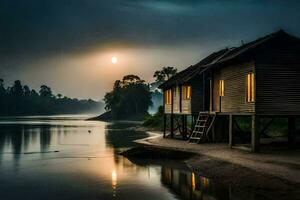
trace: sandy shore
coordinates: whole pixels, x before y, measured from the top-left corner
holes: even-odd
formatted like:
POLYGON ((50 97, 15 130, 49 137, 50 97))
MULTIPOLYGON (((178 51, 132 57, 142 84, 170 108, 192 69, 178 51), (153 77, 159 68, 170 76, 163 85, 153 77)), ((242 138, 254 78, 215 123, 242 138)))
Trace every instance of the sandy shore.
POLYGON ((253 190, 261 196, 267 195, 265 197, 276 199, 299 199, 300 195, 300 150, 268 151, 257 154, 235 149, 231 149, 225 144, 192 144, 185 141, 170 139, 165 139, 159 134, 151 132, 151 137, 135 141, 140 145, 151 149, 155 149, 155 153, 167 151, 169 152, 173 150, 175 153, 179 151, 192 153, 196 155, 192 157, 187 157, 184 161, 189 168, 196 173, 221 182, 227 184, 240 187, 249 190, 253 190))

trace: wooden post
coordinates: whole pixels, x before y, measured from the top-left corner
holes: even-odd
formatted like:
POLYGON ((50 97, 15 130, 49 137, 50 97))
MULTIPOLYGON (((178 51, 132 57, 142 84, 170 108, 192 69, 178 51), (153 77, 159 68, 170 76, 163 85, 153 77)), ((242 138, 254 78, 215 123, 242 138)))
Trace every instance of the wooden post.
POLYGON ((187 133, 187 115, 184 115, 184 125, 185 123, 184 128, 184 139, 186 139, 187 133))
POLYGON ((233 137, 233 117, 230 113, 229 118, 229 145, 231 148, 234 144, 233 137))
POLYGON ((216 141, 215 128, 215 122, 212 127, 212 143, 215 143, 216 141))
POLYGON ((195 116, 193 113, 191 116, 191 130, 188 137, 190 137, 194 130, 195 122, 195 116))
POLYGON ((182 128, 181 126, 182 130, 182 136, 184 140, 184 136, 185 132, 184 134, 185 128, 184 129, 185 124, 184 119, 184 115, 181 115, 181 120, 182 128))
POLYGON ((296 118, 293 116, 289 116, 288 119, 288 139, 289 145, 293 146, 291 145, 295 144, 296 136, 296 118))
POLYGON ((256 115, 252 115, 251 120, 251 151, 254 152, 259 152, 260 138, 259 133, 257 129, 257 123, 258 121, 256 115))
POLYGON ((213 110, 213 82, 211 77, 210 82, 210 104, 209 109, 211 113, 213 110))
POLYGON ((170 119, 170 126, 171 138, 174 138, 174 117, 172 112, 170 119))
POLYGON ((166 136, 166 119, 167 117, 165 113, 164 116, 164 121, 163 134, 164 139, 166 136))
POLYGON ((194 115, 192 113, 191 118, 191 132, 193 132, 194 128, 194 115))
POLYGON ((222 109, 222 104, 221 106, 222 102, 222 96, 219 96, 219 111, 220 113, 222 111, 221 107, 222 109))
POLYGON ((179 86, 179 112, 182 113, 182 86, 179 86))
POLYGON ((203 93, 202 98, 202 102, 203 106, 202 104, 202 110, 205 111, 206 111, 205 104, 205 97, 206 99, 205 94, 206 94, 205 89, 206 85, 205 87, 205 72, 202 73, 203 77, 201 78, 203 78, 202 82, 203 80, 202 86, 204 87, 202 88, 203 92, 201 93, 203 93))
POLYGON ((173 92, 174 94, 174 90, 172 87, 171 92, 172 90, 171 95, 171 120, 170 118, 171 122, 170 120, 171 128, 171 138, 174 138, 174 118, 173 114, 174 110, 174 96, 173 92))

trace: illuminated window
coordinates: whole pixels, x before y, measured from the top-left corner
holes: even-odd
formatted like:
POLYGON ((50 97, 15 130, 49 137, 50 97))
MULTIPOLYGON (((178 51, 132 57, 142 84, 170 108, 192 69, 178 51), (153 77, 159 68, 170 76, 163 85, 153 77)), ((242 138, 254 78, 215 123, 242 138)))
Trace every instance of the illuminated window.
POLYGON ((195 191, 196 189, 196 180, 195 175, 196 174, 192 173, 191 183, 192 189, 192 191, 195 191))
POLYGON ((225 87, 224 84, 224 80, 219 80, 219 96, 224 96, 224 91, 225 87))
POLYGON ((172 90, 170 89, 168 90, 166 90, 165 93, 165 104, 169 104, 168 105, 172 103, 172 90))
POLYGON ((187 99, 185 100, 191 99, 191 86, 183 86, 182 89, 183 95, 183 99, 187 99))
POLYGON ((251 74, 247 74, 247 102, 254 102, 255 100, 255 80, 254 73, 249 73, 251 74))

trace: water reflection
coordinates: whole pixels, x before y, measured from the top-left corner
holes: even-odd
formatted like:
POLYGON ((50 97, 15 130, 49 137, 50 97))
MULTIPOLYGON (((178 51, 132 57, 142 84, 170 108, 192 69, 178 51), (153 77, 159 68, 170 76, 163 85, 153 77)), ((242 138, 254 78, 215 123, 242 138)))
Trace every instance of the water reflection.
POLYGON ((112 182, 113 196, 116 196, 117 180, 117 174, 116 170, 113 170, 112 173, 112 182))
POLYGON ((210 199, 219 200, 230 200, 234 199, 253 200, 255 199, 254 192, 242 190, 228 186, 222 184, 211 180, 205 177, 201 176, 189 171, 184 170, 180 170, 167 167, 162 167, 161 176, 161 180, 164 185, 168 187, 171 191, 175 193, 183 199, 186 200, 212 200, 210 199))
POLYGON ((149 200, 181 199, 185 200, 232 199, 240 199, 247 200, 253 199, 252 193, 242 192, 220 184, 191 172, 177 163, 170 164, 150 163, 131 161, 117 154, 121 150, 132 146, 134 140, 146 137, 147 133, 134 131, 129 128, 132 124, 118 123, 88 122, 81 120, 60 120, 49 118, 45 119, 22 119, 0 122, 0 172, 1 176, 0 189, 0 199, 12 200, 19 199, 92 199, 149 200))
POLYGON ((213 184, 209 179, 201 176, 198 176, 194 173, 186 171, 181 171, 174 169, 163 167, 162 170, 162 183, 171 189, 184 199, 187 200, 191 200, 214 199, 222 199, 224 200, 229 199, 229 190, 225 187, 217 184, 213 184), (217 193, 214 191, 218 191, 217 193))

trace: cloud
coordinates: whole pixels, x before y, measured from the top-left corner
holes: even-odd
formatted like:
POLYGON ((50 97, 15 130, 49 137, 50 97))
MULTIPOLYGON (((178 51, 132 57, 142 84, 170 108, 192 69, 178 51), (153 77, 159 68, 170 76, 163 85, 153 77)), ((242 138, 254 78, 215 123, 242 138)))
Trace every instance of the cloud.
MULTIPOLYGON (((83 61, 84 56, 96 53, 100 54, 113 51, 132 50, 131 56, 144 57, 139 52, 151 52, 151 56, 146 58, 138 63, 134 62, 130 63, 130 69, 138 69, 133 72, 141 71, 144 66, 145 77, 151 77, 151 72, 158 67, 159 63, 163 64, 183 67, 193 64, 210 52, 228 46, 234 46, 239 45, 241 40, 248 41, 282 28, 299 37, 300 33, 299 21, 300 17, 300 1, 263 1, 259 0, 237 1, 225 0, 221 1, 199 0, 66 0, 0 0, 0 75, 8 79, 17 79, 22 76, 30 84, 29 79, 37 79, 30 82, 37 86, 44 81, 64 91, 70 92, 71 95, 79 93, 75 90, 71 91, 72 86, 65 88, 56 83, 64 82, 63 72, 71 74, 73 68, 85 70, 90 61, 83 61), (69 61, 75 58, 83 58, 71 65, 69 61), (48 71, 51 71, 51 76, 47 76, 48 71)), ((94 96, 99 84, 94 81, 94 89, 89 96, 94 96)), ((75 84, 79 81, 70 76, 68 80, 75 84)), ((100 84, 110 84, 113 80, 107 80, 100 84)), ((85 91, 89 92, 86 88, 93 83, 90 81, 85 87, 85 91)), ((92 74, 85 71, 87 77, 92 74)), ((82 74, 78 69, 76 74, 82 74)), ((101 91, 107 90, 107 85, 101 91)))
POLYGON ((299 32, 299 28, 294 28, 294 19, 300 17, 298 10, 294 8, 299 7, 297 1, 288 4, 277 1, 271 3, 258 1, 247 1, 243 3, 235 1, 196 1, 146 0, 142 1, 122 0, 101 1, 97 0, 42 0, 28 0, 24 1, 14 0, 2 0, 0 4, 0 22, 1 26, 0 41, 0 57, 20 55, 58 54, 65 51, 76 52, 113 44, 149 46, 162 45, 171 45, 183 43, 195 43, 195 41, 214 40, 223 37, 227 39, 232 39, 238 35, 247 38, 249 34, 256 32, 266 32, 282 26, 293 29, 299 32))

